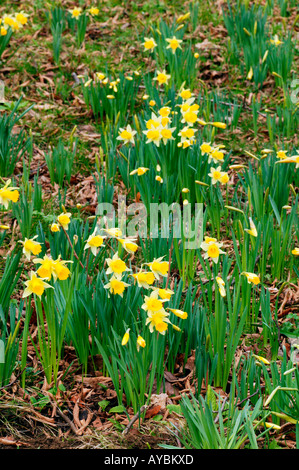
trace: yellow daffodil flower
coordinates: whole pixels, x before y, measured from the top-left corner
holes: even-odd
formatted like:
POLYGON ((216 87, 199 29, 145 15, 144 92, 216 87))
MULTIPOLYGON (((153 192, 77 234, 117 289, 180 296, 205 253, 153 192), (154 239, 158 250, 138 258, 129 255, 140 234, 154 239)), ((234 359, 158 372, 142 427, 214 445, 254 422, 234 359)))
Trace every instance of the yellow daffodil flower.
POLYGON ((89 12, 91 16, 95 16, 99 15, 99 8, 95 7, 91 7, 89 10, 89 12))
POLYGON ((54 270, 54 262, 52 258, 45 254, 44 258, 39 258, 33 259, 33 264, 38 264, 42 265, 38 268, 37 272, 38 276, 39 276, 43 279, 51 280, 54 270))
POLYGON ((181 45, 180 45, 183 41, 178 39, 174 36, 171 38, 166 38, 167 43, 168 41, 168 47, 167 45, 166 49, 171 49, 173 54, 175 54, 176 51, 179 47, 181 50, 181 45))
POLYGON ((70 13, 73 19, 74 17, 77 21, 78 20, 82 12, 82 8, 78 7, 74 8, 73 10, 69 10, 70 13))
POLYGON ((256 285, 260 283, 260 280, 259 276, 253 273, 248 272, 244 272, 240 274, 247 276, 248 283, 252 283, 256 285))
POLYGON ((129 286, 130 285, 121 280, 121 278, 120 278, 115 275, 113 275, 110 280, 104 287, 105 289, 109 289, 109 292, 114 295, 119 295, 122 297, 125 290, 125 288, 129 286))
POLYGON ((187 312, 177 309, 169 308, 166 309, 169 310, 173 313, 173 314, 182 319, 187 319, 188 315, 187 312))
POLYGON ((212 179, 212 185, 216 184, 221 178, 222 177, 221 166, 218 166, 216 169, 212 167, 210 173, 208 173, 208 177, 209 175, 212 179))
POLYGON ((5 184, 3 188, 0 189, 0 204, 4 205, 5 209, 8 209, 9 203, 10 201, 14 203, 18 202, 19 196, 19 192, 17 187, 10 187, 11 180, 9 178, 5 184))
POLYGON ((130 171, 130 175, 135 175, 136 173, 139 177, 140 176, 144 175, 148 170, 149 172, 149 168, 141 167, 140 167, 136 169, 131 172, 130 171))
POLYGON ((35 241, 35 237, 36 238, 39 236, 37 235, 31 239, 25 238, 25 240, 23 241, 18 241, 23 244, 23 249, 22 251, 25 255, 28 260, 32 259, 31 258, 31 254, 35 255, 34 256, 38 255, 41 251, 42 249, 41 244, 35 241))
POLYGON ((139 271, 141 272, 132 275, 132 277, 136 280, 139 287, 143 287, 144 288, 149 289, 150 285, 151 285, 154 283, 155 279, 155 277, 153 273, 151 272, 146 273, 148 272, 139 271))
POLYGON ((148 314, 145 324, 149 325, 149 329, 152 334, 154 330, 154 327, 160 334, 165 335, 166 331, 167 331, 168 325, 170 322, 168 318, 168 314, 165 310, 161 310, 156 312, 149 311, 148 314))
POLYGON ((125 333, 122 340, 121 345, 124 346, 128 343, 129 339, 129 336, 130 328, 128 328, 125 333))
POLYGON ((254 223, 251 217, 250 219, 249 217, 250 229, 244 229, 245 231, 254 237, 257 237, 257 231, 254 223))
POLYGON ((45 289, 48 288, 52 288, 54 287, 45 282, 42 278, 38 278, 36 274, 32 270, 30 273, 30 278, 27 282, 26 280, 25 283, 26 287, 23 293, 22 298, 28 297, 29 295, 34 294, 38 296, 39 298, 43 294, 45 289))
POLYGON ((137 132, 133 130, 132 129, 130 125, 129 125, 125 128, 120 128, 119 132, 119 136, 115 139, 117 140, 121 140, 126 144, 130 143, 134 144, 134 136, 137 132))
POLYGON ((141 308, 146 311, 154 313, 163 310, 164 312, 163 303, 167 301, 169 299, 158 299, 159 294, 157 289, 156 291, 156 289, 149 295, 151 296, 145 296, 144 299, 144 303, 141 308))
POLYGON ((106 260, 108 265, 108 269, 106 270, 106 274, 112 274, 116 277, 118 278, 122 276, 122 274, 126 271, 130 271, 130 269, 126 266, 125 262, 120 259, 117 253, 116 252, 111 260, 111 258, 107 258, 106 260))
POLYGON ((139 335, 137 339, 137 347, 139 351, 139 347, 140 347, 144 348, 146 345, 146 343, 144 339, 139 335))
POLYGON ((218 283, 219 292, 222 297, 225 297, 226 296, 225 283, 223 279, 219 276, 217 276, 216 279, 217 285, 218 283))
POLYGON ((89 249, 90 249, 93 255, 96 256, 97 254, 97 249, 102 246, 103 246, 104 238, 101 236, 97 234, 97 228, 95 228, 94 232, 89 236, 84 247, 84 250, 89 249))
POLYGON ((162 71, 157 71, 157 75, 156 76, 153 80, 157 81, 159 85, 167 85, 171 77, 170 75, 166 73, 165 69, 162 71))
POLYGON ((167 277, 169 268, 169 263, 166 261, 162 261, 163 257, 162 257, 155 259, 150 263, 146 263, 155 276, 158 281, 160 277, 160 276, 165 277, 167 277))
POLYGON ((118 238, 118 240, 126 251, 131 254, 133 254, 137 251, 138 247, 138 245, 132 240, 128 239, 124 239, 118 238))
POLYGON ((153 52, 154 48, 158 46, 153 38, 146 38, 145 36, 144 41, 144 43, 142 45, 144 46, 144 50, 153 52))
POLYGON ((68 229, 68 225, 69 227, 70 221, 71 213, 67 212, 66 213, 62 212, 57 218, 57 219, 59 223, 63 228, 66 232, 68 229))

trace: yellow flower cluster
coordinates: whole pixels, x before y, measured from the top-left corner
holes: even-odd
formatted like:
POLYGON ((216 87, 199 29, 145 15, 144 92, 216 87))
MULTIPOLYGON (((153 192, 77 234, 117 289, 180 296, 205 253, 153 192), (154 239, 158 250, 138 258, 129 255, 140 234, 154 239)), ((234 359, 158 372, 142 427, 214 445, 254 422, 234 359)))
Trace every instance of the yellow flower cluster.
MULTIPOLYGON (((50 256, 46 255, 42 258, 34 258, 32 263, 41 265, 36 272, 32 271, 30 273, 30 279, 24 283, 26 287, 23 293, 23 298, 33 294, 37 295, 40 298, 46 288, 54 288, 44 280, 49 281, 53 278, 55 283, 58 280, 66 280, 71 274, 70 270, 67 268, 66 263, 72 263, 72 261, 66 261, 62 260, 60 255, 55 261, 50 256)), ((28 255, 38 253, 41 251, 41 246, 37 242, 33 243, 33 239, 29 240, 25 239, 24 245, 23 251, 28 259, 28 255)))
MULTIPOLYGON (((68 11, 71 15, 71 17, 77 20, 78 20, 81 15, 82 15, 83 11, 81 7, 76 7, 68 11)), ((88 14, 93 17, 99 15, 99 9, 100 8, 92 6, 94 7, 89 8, 87 11, 88 14)))
MULTIPOLYGON (((181 49, 181 44, 183 41, 179 39, 177 39, 175 35, 171 38, 166 38, 166 42, 169 44, 166 47, 166 49, 170 49, 171 50, 174 55, 177 49, 181 49)), ((153 52, 154 50, 157 46, 157 44, 153 37, 149 38, 145 37, 142 45, 144 46, 144 51, 149 51, 153 52)))
POLYGON ((10 27, 13 32, 18 31, 25 25, 27 24, 29 15, 22 11, 20 12, 9 15, 4 14, 2 18, 0 18, 0 36, 6 36, 9 29, 10 27))

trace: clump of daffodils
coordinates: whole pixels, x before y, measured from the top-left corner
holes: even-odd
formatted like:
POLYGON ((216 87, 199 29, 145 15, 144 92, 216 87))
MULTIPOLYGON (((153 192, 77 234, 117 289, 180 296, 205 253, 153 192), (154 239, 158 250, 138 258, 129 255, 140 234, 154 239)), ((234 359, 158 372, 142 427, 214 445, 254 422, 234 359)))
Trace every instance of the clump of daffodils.
POLYGON ((150 143, 153 142, 158 148, 162 140, 165 146, 169 140, 175 140, 173 133, 176 129, 176 127, 170 127, 171 119, 169 116, 170 112, 171 111, 169 107, 164 107, 159 110, 159 116, 152 112, 150 119, 146 121, 146 126, 147 130, 143 131, 147 138, 146 143, 150 143))
POLYGON ((2 18, 0 18, 0 36, 6 36, 9 30, 13 32, 19 31, 19 30, 27 24, 28 20, 28 14, 22 11, 17 13, 6 15, 8 14, 4 14, 2 18))

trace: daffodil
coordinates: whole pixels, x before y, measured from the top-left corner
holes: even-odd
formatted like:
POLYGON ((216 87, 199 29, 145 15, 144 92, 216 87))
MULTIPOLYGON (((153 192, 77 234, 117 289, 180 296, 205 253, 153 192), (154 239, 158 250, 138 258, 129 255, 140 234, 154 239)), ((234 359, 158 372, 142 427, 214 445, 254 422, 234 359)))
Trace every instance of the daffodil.
POLYGON ((291 157, 288 157, 276 162, 277 163, 296 163, 295 169, 299 168, 299 154, 297 155, 295 155, 291 157))
POLYGON ((156 129, 161 127, 162 125, 162 115, 158 116, 153 112, 151 113, 151 117, 150 119, 146 121, 146 128, 150 130, 156 129))
POLYGON ((0 189, 0 204, 4 205, 5 209, 8 209, 9 203, 10 201, 14 203, 18 202, 19 196, 19 192, 17 187, 10 187, 11 180, 9 178, 5 184, 3 188, 0 189))
POLYGON ((155 100, 150 100, 149 103, 149 105, 153 107, 153 105, 154 107, 156 103, 155 100))
POLYGON ((63 229, 67 231, 70 223, 71 213, 67 212, 66 213, 62 212, 57 218, 57 219, 59 223, 63 228, 63 229))
POLYGON ((167 45, 166 49, 171 49, 173 54, 175 54, 176 51, 179 47, 181 50, 181 45, 180 45, 183 41, 178 39, 174 36, 171 38, 166 38, 167 43, 168 41, 168 47, 167 45))
POLYGON ((89 10, 89 12, 91 16, 95 16, 99 15, 99 8, 95 7, 91 7, 89 10))
POLYGON ((161 176, 157 175, 156 174, 155 180, 162 184, 163 182, 163 180, 161 176))
POLYGON ((71 15, 71 17, 76 19, 77 20, 78 20, 82 12, 82 8, 78 7, 73 8, 75 9, 69 10, 69 11, 71 15))
POLYGON ((225 283, 223 279, 219 276, 218 277, 217 275, 216 280, 219 290, 219 292, 222 297, 224 297, 226 296, 225 283))
POLYGON ((158 46, 153 38, 149 38, 145 37, 144 40, 143 46, 145 51, 149 51, 153 52, 154 48, 158 46))
POLYGON ((139 272, 131 275, 136 280, 139 287, 143 287, 144 288, 149 289, 150 285, 152 285, 156 279, 153 273, 151 272, 147 272, 141 271, 139 272))
POLYGON ((220 181, 221 184, 225 184, 228 183, 229 179, 229 176, 227 172, 221 172, 221 176, 219 181, 220 181))
POLYGON ((171 77, 170 75, 166 73, 165 69, 162 71, 157 71, 157 74, 155 78, 153 79, 159 83, 159 85, 167 85, 171 77))
POLYGON ((150 168, 140 167, 136 169, 131 172, 130 171, 130 175, 133 175, 138 174, 136 175, 141 176, 145 174, 149 169, 150 168))
POLYGON ((172 128, 163 128, 160 130, 161 138, 161 139, 165 145, 167 144, 168 140, 175 140, 172 134, 176 128, 174 127, 172 128))
POLYGON ((153 273, 157 280, 159 280, 160 276, 165 277, 167 277, 169 268, 169 263, 166 261, 162 261, 163 257, 162 257, 155 259, 149 263, 144 263, 148 265, 150 269, 153 273))
POLYGON ((122 276, 122 274, 126 271, 130 271, 130 270, 126 265, 124 261, 120 259, 117 253, 116 252, 112 259, 111 258, 107 258, 106 260, 108 265, 108 269, 106 270, 106 274, 112 274, 116 277, 118 278, 122 276))
POLYGON ((278 35, 276 34, 273 39, 270 39, 270 43, 276 46, 277 46, 283 43, 283 42, 279 40, 278 35))
POLYGON ((58 232, 60 231, 60 227, 59 224, 55 223, 53 223, 50 228, 51 232, 58 232))
POLYGON ((39 254, 40 253, 42 249, 41 244, 35 241, 35 239, 39 236, 37 235, 31 239, 25 238, 25 240, 23 241, 19 241, 22 245, 23 243, 23 249, 22 251, 25 255, 28 260, 30 260, 32 254, 35 256, 39 254))
MULTIPOLYGON (((208 249, 208 246, 212 243, 217 243, 217 239, 213 237, 205 236, 205 238, 203 242, 201 244, 201 248, 205 251, 209 250, 208 249)), ((222 246, 222 245, 223 244, 219 245, 222 246)))
POLYGON ((254 223, 251 217, 249 218, 250 228, 251 229, 244 229, 245 231, 254 237, 257 237, 257 231, 254 223))
POLYGON ((97 234, 97 228, 95 228, 94 232, 89 236, 84 247, 84 250, 89 249, 90 249, 93 255, 96 256, 97 254, 97 249, 102 246, 105 238, 97 234))
POLYGON ((221 170, 221 166, 218 166, 216 169, 212 167, 210 173, 208 173, 208 177, 209 175, 212 179, 212 183, 213 185, 220 181, 222 174, 221 170))
POLYGON ((296 256, 299 256, 299 247, 295 247, 292 251, 292 254, 296 256))
POLYGON ((154 289, 150 295, 151 296, 145 296, 144 298, 144 302, 141 308, 146 311, 149 312, 155 313, 156 312, 164 311, 163 303, 167 301, 169 299, 159 299, 159 294, 157 289, 154 289))
POLYGON ((246 276, 247 279, 250 284, 252 283, 256 285, 260 283, 260 279, 259 276, 253 273, 249 272, 242 272, 241 274, 246 276))
POLYGON ((270 362, 268 360, 261 356, 254 354, 252 354, 252 356, 259 360, 261 362, 265 364, 266 365, 270 365, 270 362))
POLYGON ((7 30, 4 26, 0 26, 0 36, 4 36, 7 35, 7 30))
POLYGON ((72 263, 74 262, 70 260, 68 261, 61 260, 61 256, 59 255, 58 259, 56 259, 53 263, 53 277, 55 282, 57 279, 62 280, 67 280, 71 273, 69 269, 64 265, 67 263, 72 263))
POLYGON ((221 250, 221 248, 223 244, 222 242, 217 242, 217 240, 213 238, 209 237, 205 237, 205 242, 204 240, 201 244, 201 248, 206 252, 203 257, 204 259, 211 258, 217 265, 220 254, 225 254, 225 252, 221 250))
POLYGON ((189 90, 191 89, 184 89, 184 88, 179 92, 179 96, 184 100, 187 100, 191 98, 192 98, 193 95, 191 91, 189 90))
POLYGON ((182 143, 186 141, 187 140, 191 139, 192 140, 195 136, 196 131, 197 133, 197 129, 191 128, 193 127, 185 126, 177 135, 181 137, 181 141, 182 143))
POLYGON ((177 309, 169 308, 166 309, 169 310, 173 313, 173 314, 182 319, 187 319, 188 315, 187 312, 177 309))
POLYGON ((161 117, 168 117, 171 111, 170 107, 166 106, 165 106, 161 108, 160 108, 158 112, 161 117))
POLYGON ((286 158, 287 158, 287 151, 279 150, 276 155, 278 159, 282 160, 286 158))
POLYGON ((128 328, 125 333, 122 339, 121 345, 124 346, 128 343, 129 339, 130 328, 128 328))
POLYGON ((126 251, 131 254, 133 254, 137 251, 138 247, 138 246, 133 240, 129 239, 124 239, 118 238, 118 240, 126 251))
POLYGON ((117 238, 122 236, 122 232, 119 228, 115 227, 111 228, 105 229, 104 230, 110 237, 114 237, 117 238))
POLYGON ((165 335, 166 330, 167 332, 168 324, 171 322, 168 318, 168 314, 165 310, 161 310, 156 312, 149 311, 148 314, 145 324, 149 325, 149 329, 152 334, 155 328, 160 334, 165 335))
POLYGON ((209 124, 213 126, 214 127, 221 128, 219 129, 224 129, 226 128, 226 124, 221 122, 210 122, 206 123, 209 124))
POLYGON ((28 16, 30 16, 22 11, 17 13, 16 12, 15 17, 16 21, 22 26, 24 26, 28 21, 28 16))
POLYGON ((218 149, 220 148, 218 147, 214 148, 212 148, 212 149, 209 153, 209 157, 208 162, 209 164, 212 160, 215 163, 217 163, 224 160, 224 152, 218 149))
POLYGON ((220 249, 218 245, 219 244, 213 243, 211 244, 210 244, 208 249, 206 253, 204 255, 204 259, 210 258, 214 261, 213 262, 217 264, 218 263, 219 255, 221 254, 225 254, 225 252, 220 249))
POLYGON ((43 294, 46 288, 52 288, 54 287, 48 284, 49 283, 44 282, 44 279, 40 278, 38 278, 35 272, 31 271, 30 274, 30 278, 27 282, 26 280, 25 283, 26 287, 23 293, 22 298, 28 297, 29 295, 34 294, 38 296, 39 298, 43 294))
POLYGON ((106 76, 101 72, 96 72, 95 74, 97 82, 98 81, 103 82, 106 76))
POLYGON ((158 294, 161 299, 165 300, 170 300, 171 297, 174 293, 175 292, 171 290, 167 288, 168 289, 159 288, 158 290, 158 294))
POLYGON ((246 80, 252 80, 253 76, 253 67, 251 66, 249 70, 246 78, 248 79, 246 80))
POLYGON ((20 24, 22 23, 17 22, 15 18, 11 16, 7 15, 3 15, 3 17, 2 19, 4 27, 10 27, 14 32, 19 30, 22 25, 20 24))
POLYGON ((119 295, 122 297, 125 290, 125 288, 129 286, 129 284, 121 280, 117 275, 113 275, 110 280, 104 287, 105 289, 109 289, 110 293, 114 295, 119 295))
POLYGON ((137 347, 138 351, 140 346, 141 347, 144 348, 146 345, 146 343, 144 339, 139 335, 137 338, 137 347))
POLYGON ((45 254, 44 258, 39 258, 33 259, 33 264, 38 264, 42 265, 38 268, 37 272, 38 276, 39 276, 43 279, 51 280, 51 278, 54 272, 54 262, 52 258, 45 254))
POLYGON ((211 147, 210 143, 203 142, 201 146, 200 147, 201 153, 204 154, 208 154, 212 151, 212 147, 211 147))
POLYGON ((147 139, 146 143, 150 143, 152 142, 158 147, 159 147, 162 136, 159 128, 155 129, 151 129, 142 132, 146 135, 147 139))

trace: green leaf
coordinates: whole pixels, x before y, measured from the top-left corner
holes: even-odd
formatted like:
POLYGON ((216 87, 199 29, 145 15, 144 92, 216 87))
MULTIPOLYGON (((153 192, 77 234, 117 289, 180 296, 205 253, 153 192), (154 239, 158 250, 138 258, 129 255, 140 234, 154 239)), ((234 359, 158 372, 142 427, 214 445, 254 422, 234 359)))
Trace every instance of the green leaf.
POLYGON ((169 410, 170 413, 174 412, 178 414, 183 415, 182 408, 181 410, 181 406, 180 404, 174 405, 175 404, 170 404, 165 407, 169 410))
POLYGON ((213 390, 210 385, 208 385, 206 397, 207 397, 207 403, 212 406, 212 410, 214 411, 218 410, 218 408, 215 394, 213 390))
POLYGON ((110 402, 107 400, 103 400, 99 402, 98 403, 99 407, 104 411, 109 404, 110 402))
POLYGON ((161 421, 163 418, 164 417, 160 414, 156 415, 152 418, 154 421, 161 421))
POLYGON ((116 406, 110 409, 109 412, 112 413, 124 413, 126 410, 124 406, 122 405, 118 405, 120 406, 116 406))

